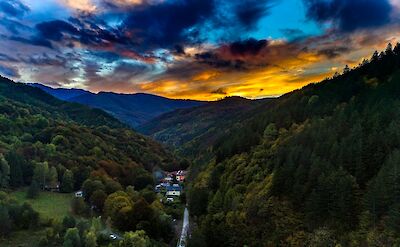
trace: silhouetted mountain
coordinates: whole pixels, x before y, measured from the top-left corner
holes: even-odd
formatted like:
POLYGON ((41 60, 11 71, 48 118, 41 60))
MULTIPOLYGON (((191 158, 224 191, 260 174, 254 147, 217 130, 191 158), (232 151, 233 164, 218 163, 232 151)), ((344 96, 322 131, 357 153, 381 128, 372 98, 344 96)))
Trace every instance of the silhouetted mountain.
POLYGON ((46 92, 60 99, 66 100, 70 102, 74 102, 101 109, 109 113, 121 121, 135 127, 165 113, 184 108, 190 108, 204 104, 206 102, 191 100, 176 100, 154 95, 141 93, 133 94, 121 94, 109 92, 92 93, 84 90, 76 89, 65 89, 48 87, 41 84, 29 84, 33 86, 40 88, 46 92))
POLYGON ((55 88, 49 87, 45 85, 37 83, 31 83, 30 86, 33 86, 41 89, 47 93, 59 99, 64 100, 68 100, 72 98, 86 94, 93 94, 90 92, 85 90, 79 89, 71 89, 59 88, 55 88))

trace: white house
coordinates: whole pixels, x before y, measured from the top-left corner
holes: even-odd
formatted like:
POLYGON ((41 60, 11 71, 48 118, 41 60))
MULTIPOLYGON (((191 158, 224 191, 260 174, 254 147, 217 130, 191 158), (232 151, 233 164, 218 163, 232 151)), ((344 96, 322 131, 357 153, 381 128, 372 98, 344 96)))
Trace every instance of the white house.
POLYGON ((175 190, 171 191, 167 191, 166 193, 166 196, 180 196, 181 195, 181 191, 175 190))
POLYGON ((83 191, 78 191, 76 192, 75 193, 75 197, 83 197, 83 191))
POLYGON ((177 186, 169 186, 165 189, 167 189, 166 195, 167 197, 170 196, 180 196, 181 194, 182 189, 179 185, 177 186))

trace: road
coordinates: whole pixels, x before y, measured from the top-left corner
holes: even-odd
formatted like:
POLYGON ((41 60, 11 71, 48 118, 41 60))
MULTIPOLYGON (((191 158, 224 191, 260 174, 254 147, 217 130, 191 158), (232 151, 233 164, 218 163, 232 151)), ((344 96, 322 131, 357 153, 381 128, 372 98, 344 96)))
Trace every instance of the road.
POLYGON ((184 217, 182 227, 181 235, 179 240, 177 244, 177 247, 185 247, 186 245, 188 232, 189 230, 189 212, 187 208, 187 206, 184 211, 184 217))

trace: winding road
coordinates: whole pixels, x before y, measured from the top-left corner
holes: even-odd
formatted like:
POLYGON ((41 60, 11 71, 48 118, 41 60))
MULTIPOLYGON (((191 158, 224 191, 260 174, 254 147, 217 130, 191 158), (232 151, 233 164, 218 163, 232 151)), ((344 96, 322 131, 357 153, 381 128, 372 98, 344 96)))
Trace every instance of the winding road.
POLYGON ((177 247, 185 247, 186 245, 187 237, 189 229, 189 212, 187 208, 187 206, 184 211, 184 216, 182 228, 181 235, 179 240, 177 244, 177 247))

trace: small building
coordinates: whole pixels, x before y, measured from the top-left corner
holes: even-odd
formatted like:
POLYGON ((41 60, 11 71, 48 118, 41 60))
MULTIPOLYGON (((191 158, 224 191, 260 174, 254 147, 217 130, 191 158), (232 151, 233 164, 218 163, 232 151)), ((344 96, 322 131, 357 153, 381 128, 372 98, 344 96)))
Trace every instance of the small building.
POLYGON ((168 191, 166 192, 166 196, 180 196, 181 194, 181 192, 177 190, 172 190, 174 191, 168 191))
POLYGON ((82 197, 83 197, 83 191, 79 191, 75 192, 75 197, 79 197, 77 198, 82 197))
POLYGON ((159 186, 161 186, 165 188, 169 186, 170 184, 171 183, 164 182, 159 184, 161 185, 159 186))
POLYGON ((176 175, 176 180, 180 182, 184 182, 186 177, 186 173, 188 172, 181 170, 177 172, 176 175))
POLYGON ((158 193, 161 191, 162 186, 160 185, 156 185, 154 190, 157 194, 158 193))
POLYGON ((44 186, 44 190, 54 192, 59 192, 60 190, 60 183, 57 182, 56 184, 52 185, 46 185, 44 186))
POLYGON ((169 183, 173 181, 173 178, 168 176, 164 178, 160 181, 163 183, 169 183))
POLYGON ((167 190, 166 194, 167 198, 169 196, 180 196, 181 194, 182 188, 179 186, 169 186, 165 189, 167 190))

